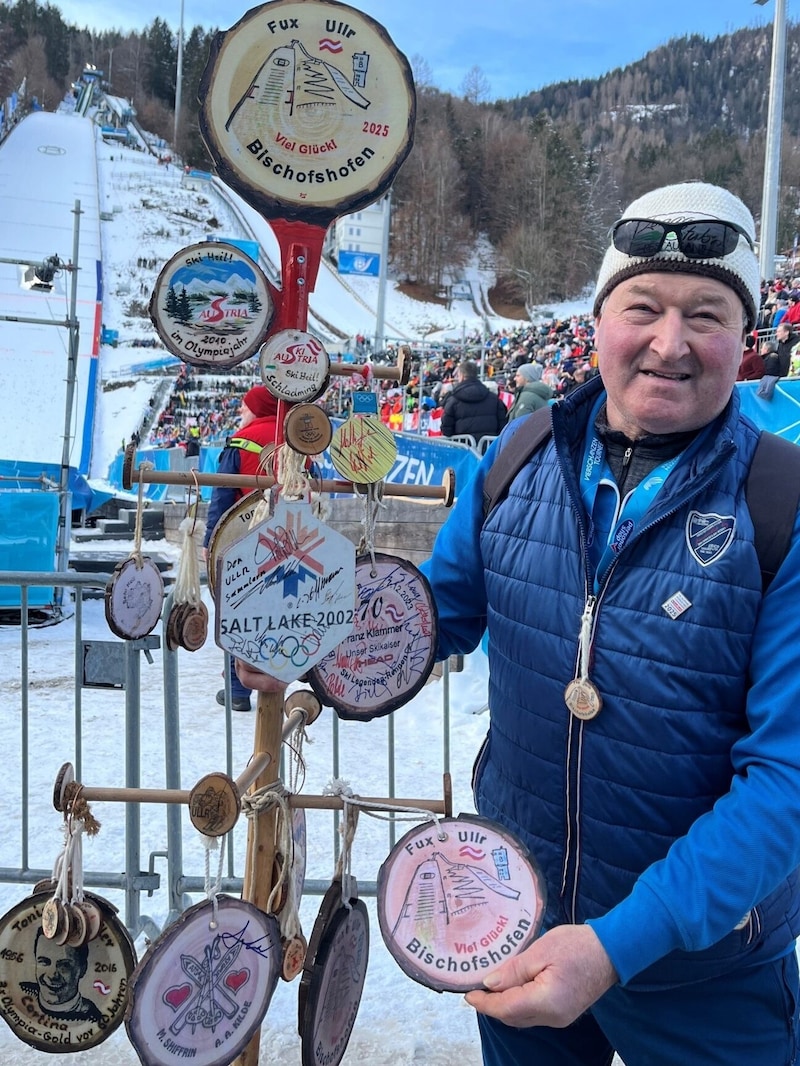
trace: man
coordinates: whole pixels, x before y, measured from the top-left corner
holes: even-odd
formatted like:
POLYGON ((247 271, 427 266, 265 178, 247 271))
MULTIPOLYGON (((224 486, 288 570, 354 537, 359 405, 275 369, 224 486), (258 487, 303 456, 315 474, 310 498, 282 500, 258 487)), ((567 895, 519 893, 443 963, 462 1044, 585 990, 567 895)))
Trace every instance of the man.
POLYGON ((485 474, 503 448, 512 447, 519 419, 492 446, 440 532, 425 571, 438 604, 440 658, 476 648, 488 623, 490 730, 477 762, 474 781, 477 810, 519 835, 542 870, 548 893, 543 934, 532 946, 500 966, 466 1000, 478 1010, 485 1066, 610 1066, 615 1049, 628 1066, 776 1066, 794 1061, 800 1037, 795 937, 800 927, 797 867, 800 863, 800 677, 792 664, 800 636, 800 529, 765 596, 744 490, 759 431, 740 414, 734 387, 747 333, 756 323, 760 282, 751 214, 739 199, 715 185, 687 183, 654 190, 632 203, 616 226, 596 284, 598 376, 552 409, 552 436, 523 467, 503 500, 485 518, 482 499, 485 474))
POLYGON ((793 327, 791 323, 785 320, 777 327, 775 337, 777 347, 779 374, 780 378, 788 375, 790 370, 792 350, 798 342, 798 337, 793 331, 793 327))
POLYGON ((61 946, 46 938, 39 927, 34 940, 35 982, 20 981, 20 989, 35 996, 43 1014, 65 1021, 102 1022, 102 1013, 96 1005, 80 993, 79 984, 86 973, 88 965, 88 945, 73 947, 66 945, 61 946))
POLYGON ((470 435, 477 441, 484 436, 496 436, 509 420, 507 410, 499 397, 478 380, 478 365, 468 359, 460 364, 456 372, 456 384, 445 400, 441 426, 443 437, 470 435))
POLYGON ((760 347, 760 353, 763 368, 756 394, 760 398, 772 401, 775 387, 781 376, 781 360, 778 354, 778 347, 776 341, 764 341, 760 347))
MULTIPOLYGON (((219 457, 218 472, 226 474, 257 474, 266 470, 261 461, 265 448, 274 448, 278 442, 278 400, 262 385, 255 385, 247 392, 242 401, 242 413, 237 431, 227 442, 219 457)), ((215 527, 220 519, 247 491, 220 486, 213 490, 209 506, 204 544, 204 558, 208 559, 208 547, 215 527)), ((232 658, 230 667, 232 710, 245 712, 251 710, 251 690, 240 682, 232 658)), ((225 705, 225 689, 216 693, 216 700, 220 705, 225 705)))
POLYGON ((553 396, 553 390, 541 380, 543 368, 539 363, 527 363, 518 367, 514 375, 515 391, 514 400, 508 414, 509 422, 524 415, 528 414, 546 405, 553 396))
POLYGON ((745 340, 745 346, 742 361, 737 376, 737 381, 760 380, 764 373, 764 360, 756 348, 756 338, 754 334, 748 334, 745 340))

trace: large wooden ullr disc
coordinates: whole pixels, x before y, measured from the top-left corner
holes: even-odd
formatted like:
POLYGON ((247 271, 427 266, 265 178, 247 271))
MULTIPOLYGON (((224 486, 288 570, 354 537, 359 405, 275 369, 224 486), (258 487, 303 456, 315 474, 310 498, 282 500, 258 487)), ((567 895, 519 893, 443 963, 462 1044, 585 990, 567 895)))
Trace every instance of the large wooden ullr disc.
POLYGON ((232 29, 216 35, 201 83, 201 131, 222 179, 266 217, 296 220, 326 227, 334 217, 374 202, 389 186, 412 145, 416 103, 410 65, 380 24, 358 10, 331 0, 278 0, 250 10, 232 29))

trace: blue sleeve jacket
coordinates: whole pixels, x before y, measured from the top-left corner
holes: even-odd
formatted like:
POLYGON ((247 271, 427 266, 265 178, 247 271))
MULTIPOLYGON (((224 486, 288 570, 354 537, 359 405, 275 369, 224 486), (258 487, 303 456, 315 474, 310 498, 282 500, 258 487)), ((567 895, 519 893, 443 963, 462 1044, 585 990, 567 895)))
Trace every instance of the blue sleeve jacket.
POLYGON ((765 596, 744 489, 759 431, 739 414, 736 395, 716 421, 699 452, 676 467, 623 547, 598 595, 591 641, 590 676, 604 700, 598 717, 585 722, 569 714, 563 690, 577 672, 579 624, 589 590, 588 520, 577 479, 590 412, 603 383, 597 378, 553 409, 553 437, 517 475, 506 497, 484 520, 482 488, 487 469, 521 423, 513 423, 492 446, 438 536, 431 559, 424 565, 439 610, 439 657, 474 650, 488 625, 490 729, 475 766, 475 792, 478 811, 518 832, 543 871, 548 893, 545 925, 588 922, 594 928, 624 984, 654 988, 703 979, 741 965, 752 965, 788 953, 800 928, 800 672, 795 665, 800 639, 800 525, 796 525, 789 553, 765 596))

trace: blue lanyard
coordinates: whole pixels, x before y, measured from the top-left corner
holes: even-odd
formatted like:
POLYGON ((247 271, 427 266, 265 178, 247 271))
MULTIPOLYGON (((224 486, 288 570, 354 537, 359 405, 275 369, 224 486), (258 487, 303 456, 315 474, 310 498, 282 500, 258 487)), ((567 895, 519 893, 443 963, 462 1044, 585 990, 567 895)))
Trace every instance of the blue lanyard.
POLYGON ((595 564, 594 593, 598 593, 600 587, 612 564, 634 532, 674 468, 697 449, 704 433, 700 433, 688 448, 657 466, 621 502, 617 485, 606 457, 605 447, 595 431, 595 420, 606 398, 603 392, 595 403, 590 418, 580 475, 581 494, 591 524, 590 541, 590 556, 595 564))

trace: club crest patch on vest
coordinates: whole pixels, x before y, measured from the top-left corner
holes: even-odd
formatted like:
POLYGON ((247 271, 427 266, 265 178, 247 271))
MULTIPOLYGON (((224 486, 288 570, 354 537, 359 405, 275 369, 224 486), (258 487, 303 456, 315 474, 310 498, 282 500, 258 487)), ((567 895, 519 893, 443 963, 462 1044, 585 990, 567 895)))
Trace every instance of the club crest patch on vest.
POLYGON ((706 567, 719 560, 725 553, 733 541, 736 527, 736 518, 732 515, 722 516, 715 513, 702 513, 692 510, 688 516, 686 527, 686 540, 691 553, 701 566, 706 567))

